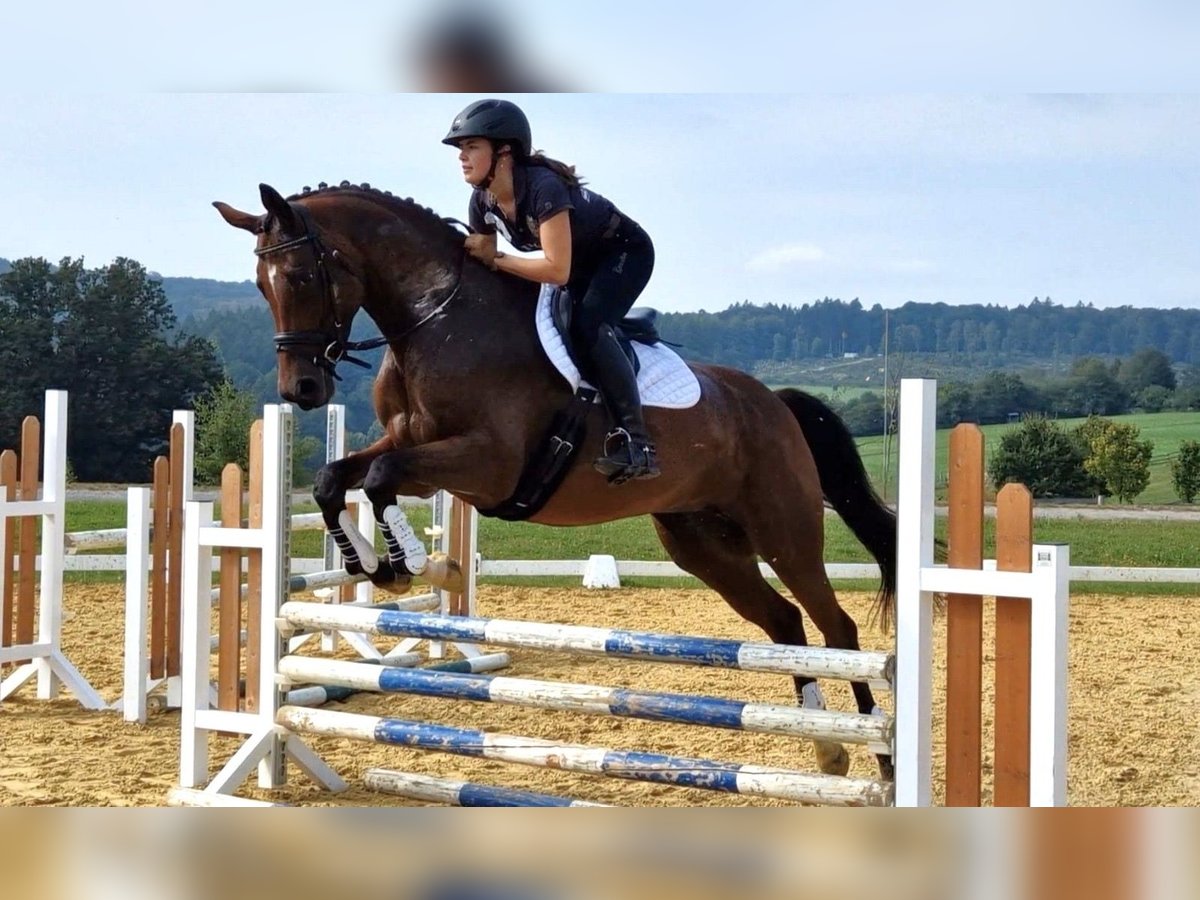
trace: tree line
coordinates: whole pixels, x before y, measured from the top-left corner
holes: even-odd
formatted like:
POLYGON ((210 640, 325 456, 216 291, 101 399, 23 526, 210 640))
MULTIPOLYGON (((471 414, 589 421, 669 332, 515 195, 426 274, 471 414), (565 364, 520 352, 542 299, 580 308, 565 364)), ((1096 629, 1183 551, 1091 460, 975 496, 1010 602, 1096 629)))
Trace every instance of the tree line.
MULTIPOLYGON (((1200 371, 1189 367, 1180 378, 1164 352, 1145 347, 1127 358, 1106 361, 1092 356, 1075 360, 1064 377, 1041 376, 1035 381, 1010 372, 992 371, 973 381, 938 379, 937 418, 938 427, 951 427, 962 422, 993 424, 1039 415, 1051 418, 1080 418, 1094 415, 1111 416, 1125 413, 1200 410, 1200 371)), ((882 435, 896 418, 894 390, 886 399, 880 393, 868 391, 842 401, 835 394, 828 398, 855 436, 882 435)))
POLYGON ((762 361, 782 362, 844 357, 848 353, 871 357, 883 353, 886 321, 888 350, 895 353, 932 353, 968 356, 981 365, 993 366, 1024 357, 1065 360, 1090 355, 1105 357, 1127 356, 1146 346, 1160 350, 1173 362, 1200 366, 1200 310, 1121 307, 1099 309, 1085 304, 1066 306, 1036 297, 1027 304, 1011 307, 978 304, 910 303, 888 311, 878 304, 866 309, 857 298, 849 302, 829 298, 796 306, 771 303, 758 305, 745 301, 720 312, 664 313, 660 328, 665 337, 682 344, 685 357, 747 369, 762 361))

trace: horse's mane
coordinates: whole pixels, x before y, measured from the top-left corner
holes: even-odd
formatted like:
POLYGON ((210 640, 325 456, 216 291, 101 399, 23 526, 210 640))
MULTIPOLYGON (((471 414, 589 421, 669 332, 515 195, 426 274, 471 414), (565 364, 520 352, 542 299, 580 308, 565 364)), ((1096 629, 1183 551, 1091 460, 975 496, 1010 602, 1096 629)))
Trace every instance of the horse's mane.
POLYGON ((335 186, 320 182, 315 190, 308 186, 304 186, 301 191, 286 198, 289 202, 307 199, 318 196, 343 196, 347 195, 367 199, 382 207, 399 215, 407 217, 414 213, 437 226, 449 236, 461 241, 462 235, 449 220, 441 216, 434 209, 422 205, 410 197, 402 198, 387 191, 376 188, 365 182, 359 185, 344 180, 335 186))

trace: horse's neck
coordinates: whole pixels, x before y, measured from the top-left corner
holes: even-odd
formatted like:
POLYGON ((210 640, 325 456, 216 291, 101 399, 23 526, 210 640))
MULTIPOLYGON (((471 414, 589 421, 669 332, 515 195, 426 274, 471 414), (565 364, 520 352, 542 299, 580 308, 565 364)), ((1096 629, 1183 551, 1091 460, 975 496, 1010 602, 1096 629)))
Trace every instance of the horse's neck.
POLYGON ((365 310, 392 344, 394 354, 402 367, 406 358, 419 357, 421 366, 450 367, 526 364, 539 347, 535 322, 537 286, 493 274, 469 263, 460 269, 452 260, 429 267, 430 275, 419 280, 425 288, 405 291, 399 278, 389 278, 384 269, 376 290, 369 290, 365 310), (472 350, 469 357, 441 352, 450 342, 468 339, 472 350))

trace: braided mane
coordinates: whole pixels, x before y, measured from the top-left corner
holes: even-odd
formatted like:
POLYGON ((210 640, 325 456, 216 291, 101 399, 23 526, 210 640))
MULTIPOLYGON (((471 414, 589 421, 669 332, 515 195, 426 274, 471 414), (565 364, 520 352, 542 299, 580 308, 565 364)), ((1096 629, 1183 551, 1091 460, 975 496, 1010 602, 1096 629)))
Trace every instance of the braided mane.
POLYGON ((424 206, 410 197, 402 198, 387 191, 376 188, 365 182, 360 185, 344 180, 335 186, 321 181, 315 190, 308 186, 304 186, 301 191, 286 198, 289 202, 301 200, 317 196, 332 196, 347 195, 366 198, 400 215, 415 213, 428 219, 442 228, 449 234, 460 240, 463 236, 451 223, 430 207, 424 206))

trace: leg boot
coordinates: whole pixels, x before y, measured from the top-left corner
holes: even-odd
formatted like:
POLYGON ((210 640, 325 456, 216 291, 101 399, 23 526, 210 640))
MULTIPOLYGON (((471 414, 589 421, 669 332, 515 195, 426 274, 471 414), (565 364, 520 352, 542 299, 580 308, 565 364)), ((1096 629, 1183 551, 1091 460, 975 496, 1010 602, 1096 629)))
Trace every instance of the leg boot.
POLYGON ((597 340, 589 352, 590 373, 589 380, 600 390, 612 417, 614 428, 606 436, 602 455, 594 461, 594 467, 616 485, 631 479, 647 479, 657 477, 660 473, 655 456, 655 450, 645 425, 635 374, 611 327, 606 324, 600 328, 597 340))

